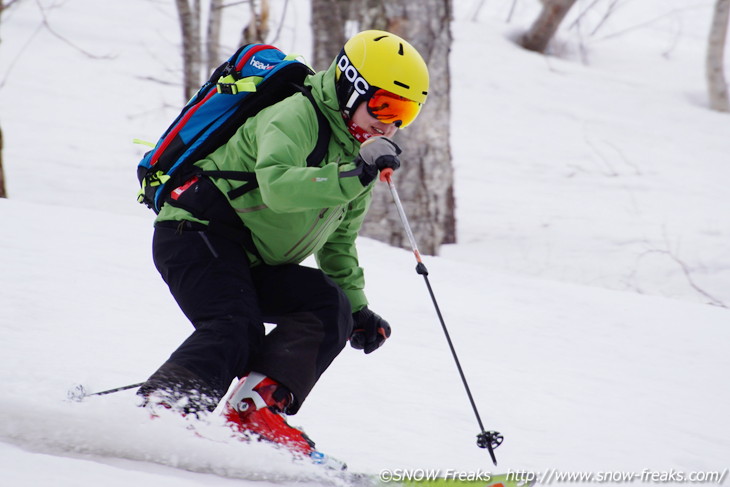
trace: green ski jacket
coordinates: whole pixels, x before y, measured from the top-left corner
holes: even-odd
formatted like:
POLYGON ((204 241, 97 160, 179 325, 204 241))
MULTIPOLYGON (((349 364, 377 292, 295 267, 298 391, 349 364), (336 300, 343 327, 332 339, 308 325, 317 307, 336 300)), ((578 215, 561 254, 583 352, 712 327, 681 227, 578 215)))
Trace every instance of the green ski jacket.
MULTIPOLYGON (((229 202, 251 232, 255 245, 265 263, 271 265, 299 263, 311 255, 315 256, 318 266, 343 289, 350 301, 353 312, 368 304, 364 292, 364 273, 358 262, 355 241, 370 203, 373 184, 364 188, 356 174, 352 174, 361 144, 349 133, 340 112, 334 85, 336 67, 334 63, 329 69, 309 77, 305 84, 311 88, 313 97, 333 129, 326 156, 320 167, 307 167, 305 162, 318 140, 318 123, 312 103, 300 92, 263 110, 243 124, 229 141, 196 165, 205 171, 254 171, 260 187, 229 202)), ((184 210, 165 203, 155 221, 188 220, 205 223, 184 210)), ((246 183, 213 177, 214 184, 225 194, 246 183)), ((260 263, 256 256, 249 255, 253 266, 260 263)))

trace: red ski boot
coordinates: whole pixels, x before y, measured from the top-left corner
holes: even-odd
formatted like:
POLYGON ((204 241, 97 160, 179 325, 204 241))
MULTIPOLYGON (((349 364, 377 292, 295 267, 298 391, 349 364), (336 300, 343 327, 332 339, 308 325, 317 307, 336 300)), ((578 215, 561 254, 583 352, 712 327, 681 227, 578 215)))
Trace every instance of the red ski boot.
POLYGON ((245 434, 252 434, 266 440, 283 446, 293 452, 309 456, 315 453, 314 442, 303 432, 289 425, 285 420, 282 413, 291 402, 293 398, 290 392, 275 381, 258 373, 253 372, 241 380, 225 403, 224 415, 233 429, 245 434))

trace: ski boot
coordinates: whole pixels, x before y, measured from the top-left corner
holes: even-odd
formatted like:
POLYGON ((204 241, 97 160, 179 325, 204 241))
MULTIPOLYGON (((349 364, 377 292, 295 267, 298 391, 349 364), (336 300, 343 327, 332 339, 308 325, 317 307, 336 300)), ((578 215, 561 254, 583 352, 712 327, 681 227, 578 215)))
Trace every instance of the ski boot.
POLYGON ((316 451, 314 442, 303 432, 289 425, 283 416, 283 412, 293 399, 292 393, 275 381, 256 372, 253 372, 241 380, 226 402, 223 413, 228 422, 234 430, 247 435, 253 434, 264 440, 283 446, 294 453, 309 456, 316 451))

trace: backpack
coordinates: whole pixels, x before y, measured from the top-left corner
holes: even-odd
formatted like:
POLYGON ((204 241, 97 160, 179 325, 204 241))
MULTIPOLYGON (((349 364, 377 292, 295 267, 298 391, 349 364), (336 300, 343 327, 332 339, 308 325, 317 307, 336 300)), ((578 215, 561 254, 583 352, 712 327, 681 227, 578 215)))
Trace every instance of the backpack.
POLYGON ((242 171, 204 171, 193 164, 207 156, 229 140, 242 124, 261 110, 301 91, 311 102, 317 115, 319 129, 317 142, 314 149, 307 159, 307 167, 316 166, 324 159, 331 134, 329 123, 319 109, 308 88, 303 85, 305 79, 314 73, 306 64, 270 45, 258 44, 249 44, 243 46, 224 63, 215 70, 209 79, 190 100, 160 138, 152 150, 146 153, 138 164, 137 173, 141 188, 138 194, 138 201, 158 213, 170 192, 196 175, 200 175, 245 181, 244 185, 229 192, 227 197, 234 199, 258 187, 255 173, 242 171))

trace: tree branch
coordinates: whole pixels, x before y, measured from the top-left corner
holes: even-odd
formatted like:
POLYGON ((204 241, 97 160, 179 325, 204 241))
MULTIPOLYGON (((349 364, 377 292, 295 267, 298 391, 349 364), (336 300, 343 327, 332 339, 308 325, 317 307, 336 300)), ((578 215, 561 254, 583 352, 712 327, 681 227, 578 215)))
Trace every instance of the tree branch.
POLYGON ((289 0, 285 0, 280 21, 275 34, 273 38, 271 39, 270 44, 276 44, 278 41, 285 21, 288 8, 289 4, 289 0))
POLYGON ((35 0, 40 11, 42 19, 42 26, 46 28, 52 35, 79 52, 92 59, 103 60, 113 59, 116 56, 106 55, 103 56, 94 54, 86 50, 75 44, 54 30, 48 21, 44 7, 39 0, 35 0))
MULTIPOLYGON (((634 280, 638 271, 638 265, 641 260, 648 255, 655 254, 664 255, 668 257, 680 267, 690 287, 708 300, 708 304, 725 308, 730 307, 719 298, 715 297, 696 283, 693 278, 690 266, 675 254, 670 248, 665 227, 664 232, 664 238, 666 249, 651 247, 638 255, 636 259, 636 267, 629 275, 630 280, 634 280)), ((641 292, 637 285, 636 291, 641 292)), ((645 242, 647 245, 649 248, 649 243, 645 242)))
POLYGON ((639 260, 645 256, 651 254, 659 254, 667 256, 679 266, 691 288, 709 300, 709 304, 725 308, 729 307, 721 300, 713 296, 708 292, 701 288, 694 280, 692 276, 691 271, 688 265, 669 250, 659 249, 650 249, 637 256, 639 260))

